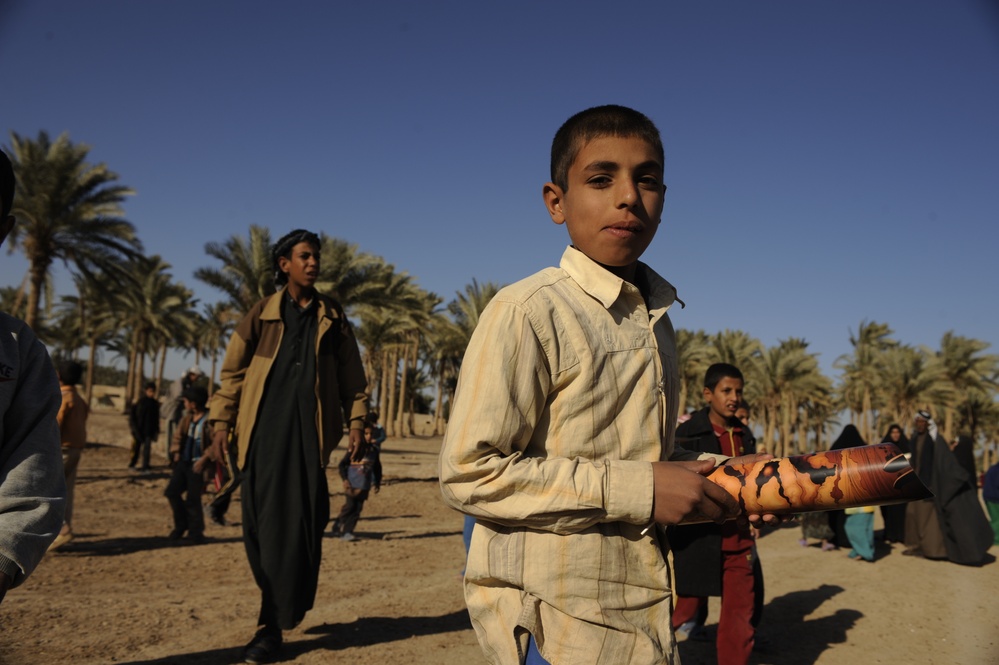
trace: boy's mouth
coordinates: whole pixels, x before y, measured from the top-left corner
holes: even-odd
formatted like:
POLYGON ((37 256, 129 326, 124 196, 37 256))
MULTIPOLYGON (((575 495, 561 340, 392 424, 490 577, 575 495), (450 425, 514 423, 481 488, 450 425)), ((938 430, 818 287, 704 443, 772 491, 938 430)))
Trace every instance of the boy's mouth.
POLYGON ((612 224, 604 229, 619 237, 630 237, 643 231, 643 226, 638 223, 620 223, 616 224, 612 224))

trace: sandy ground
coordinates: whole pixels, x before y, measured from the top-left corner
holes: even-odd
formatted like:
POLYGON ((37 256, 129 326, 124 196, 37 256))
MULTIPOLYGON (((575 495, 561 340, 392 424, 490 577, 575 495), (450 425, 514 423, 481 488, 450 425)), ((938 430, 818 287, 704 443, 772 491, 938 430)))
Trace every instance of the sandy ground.
MULTIPOLYGON (((259 598, 242 549, 238 500, 230 510, 231 526, 208 525, 206 545, 174 544, 166 539, 172 522, 163 492, 169 475, 164 465, 146 477, 127 470, 127 429, 122 416, 94 413, 89 426, 91 444, 83 456, 77 489, 76 539, 56 553, 50 553, 25 585, 10 592, 0 607, 0 665, 75 663, 190 664, 236 663, 253 630, 259 598)), ((340 663, 356 665, 423 663, 454 665, 483 662, 464 608, 458 573, 462 566, 461 517, 442 505, 434 472, 439 439, 390 439, 383 448, 385 479, 381 493, 369 500, 357 531, 362 539, 351 544, 327 537, 316 605, 297 629, 288 632, 280 663, 340 663)), ((797 545, 800 529, 791 524, 765 534, 758 543, 766 578, 766 606, 761 633, 769 643, 767 651, 754 654, 753 663, 783 665, 857 665, 900 663, 977 665, 999 663, 999 566, 994 561, 977 568, 900 556, 901 546, 880 545, 875 564, 851 561, 842 551, 826 552, 797 545)), ((680 644, 684 665, 714 663, 713 644, 689 641, 680 644)), ((708 631, 713 631, 719 607, 713 600, 708 631)), ((340 508, 342 496, 331 497, 333 512, 340 508)))

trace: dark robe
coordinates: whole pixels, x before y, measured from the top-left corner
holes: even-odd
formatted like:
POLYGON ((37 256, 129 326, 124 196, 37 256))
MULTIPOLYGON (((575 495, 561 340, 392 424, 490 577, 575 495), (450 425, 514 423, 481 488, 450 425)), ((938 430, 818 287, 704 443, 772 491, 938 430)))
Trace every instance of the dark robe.
POLYGON ((917 476, 934 494, 933 498, 908 504, 906 531, 906 544, 922 551, 925 556, 932 558, 946 558, 953 562, 968 565, 981 565, 993 540, 992 530, 977 497, 977 484, 954 455, 941 436, 932 437, 928 434, 914 436, 910 443, 913 450, 911 461, 917 476))
MULTIPOLYGON (((829 540, 838 547, 853 548, 845 531, 845 524, 846 516, 844 510, 827 511, 829 526, 833 533, 833 537, 829 540)), ((867 445, 860 434, 858 429, 852 424, 848 424, 844 428, 839 437, 834 441, 828 450, 839 450, 847 448, 860 447, 867 445)))
POLYGON ((316 418, 317 408, 315 391, 316 363, 315 341, 318 329, 317 306, 315 302, 302 311, 289 299, 282 302, 282 318, 285 327, 278 352, 268 376, 242 477, 244 543, 251 569, 263 595, 258 625, 293 629, 312 607, 317 588, 323 530, 329 519, 328 489, 320 458, 316 418))
MULTIPOLYGON (((883 505, 880 509, 884 524, 883 539, 890 543, 905 543, 905 528, 906 502, 897 504, 883 505)), ((895 443, 904 454, 910 452, 908 441, 903 432, 898 442, 892 442, 890 435, 891 428, 897 425, 892 425, 880 443, 895 443)))

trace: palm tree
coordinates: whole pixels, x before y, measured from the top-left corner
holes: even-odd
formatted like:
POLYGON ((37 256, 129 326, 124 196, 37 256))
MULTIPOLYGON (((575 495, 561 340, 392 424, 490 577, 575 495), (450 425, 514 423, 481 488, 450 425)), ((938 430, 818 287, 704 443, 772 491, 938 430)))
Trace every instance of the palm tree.
POLYGON ((887 324, 863 321, 859 325, 856 335, 850 333, 850 342, 854 350, 852 355, 843 355, 834 362, 834 366, 842 371, 840 390, 840 396, 844 404, 851 412, 853 421, 866 441, 872 441, 876 434, 875 410, 881 405, 879 401, 881 393, 880 378, 881 374, 880 361, 885 351, 897 345, 896 341, 890 338, 892 331, 887 324))
POLYGON ((683 329, 677 329, 675 338, 680 386, 679 393, 678 415, 686 414, 688 401, 700 404, 698 397, 701 394, 706 371, 716 356, 709 337, 702 329, 694 332, 683 329))
POLYGON ((816 355, 807 352, 808 343, 803 339, 792 338, 778 342, 778 346, 765 349, 761 357, 761 396, 758 409, 763 416, 763 447, 778 457, 800 452, 805 448, 807 432, 803 431, 801 410, 811 396, 827 391, 831 392, 832 382, 819 371, 816 355), (803 435, 795 442, 792 436, 795 431, 803 435), (779 431, 779 437, 774 438, 774 430, 779 431))
POLYGON ((225 349, 229 338, 238 321, 238 314, 226 303, 204 304, 202 316, 198 317, 198 323, 195 333, 196 344, 199 350, 198 355, 199 359, 202 354, 211 359, 211 364, 208 382, 208 393, 210 398, 213 393, 218 358, 225 349))
POLYGON ((10 236, 11 249, 21 248, 29 262, 28 297, 25 320, 31 326, 36 326, 40 309, 40 298, 54 262, 60 260, 72 270, 88 279, 101 272, 112 278, 124 278, 122 266, 125 260, 137 256, 142 249, 132 224, 124 219, 121 205, 127 196, 135 193, 129 188, 116 183, 118 176, 103 164, 91 165, 86 163, 89 147, 71 142, 65 133, 52 142, 44 131, 33 141, 12 132, 12 161, 18 180, 13 214, 19 219, 10 236))
POLYGON ((995 374, 999 365, 999 355, 981 355, 989 346, 987 342, 956 335, 950 330, 942 338, 939 351, 935 354, 935 358, 952 389, 952 395, 957 399, 942 405, 944 409, 944 420, 943 435, 948 442, 956 435, 955 426, 955 408, 966 411, 962 414, 964 421, 973 422, 969 409, 971 405, 966 398, 971 393, 987 393, 989 386, 989 377, 995 374))
POLYGON ((127 401, 131 403, 141 392, 146 354, 150 352, 158 353, 174 340, 189 335, 196 319, 191 291, 179 283, 174 282, 168 271, 171 266, 155 255, 151 257, 141 257, 131 263, 136 286, 123 292, 127 305, 121 322, 130 335, 129 372, 126 388, 127 401))
POLYGON ((899 345, 889 349, 883 353, 880 365, 881 371, 881 388, 884 399, 883 418, 886 422, 911 423, 917 410, 928 407, 932 412, 936 405, 947 402, 951 396, 951 389, 939 363, 932 362, 928 354, 907 345, 899 345))
POLYGON ((197 279, 223 292, 228 298, 228 306, 240 315, 245 315, 258 301, 275 292, 270 231, 265 227, 250 225, 248 238, 233 236, 223 243, 211 242, 205 244, 205 253, 220 261, 223 266, 219 269, 207 267, 198 268, 194 274, 197 279))

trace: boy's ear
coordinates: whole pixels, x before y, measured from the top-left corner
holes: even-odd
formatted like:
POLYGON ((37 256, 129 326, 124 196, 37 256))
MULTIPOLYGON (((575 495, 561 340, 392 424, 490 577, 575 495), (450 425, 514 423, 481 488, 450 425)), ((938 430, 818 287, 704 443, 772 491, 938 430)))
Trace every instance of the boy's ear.
POLYGON ((10 215, 0 223, 0 244, 1 246, 7 236, 13 228, 16 221, 14 215, 10 215))
POLYGON ((713 394, 712 388, 704 387, 702 391, 703 398, 706 402, 710 400, 713 394))
POLYGON ((566 220, 565 215, 562 209, 562 204, 564 193, 560 187, 552 182, 547 182, 543 188, 543 196, 546 207, 554 223, 559 224, 563 224, 566 220))

